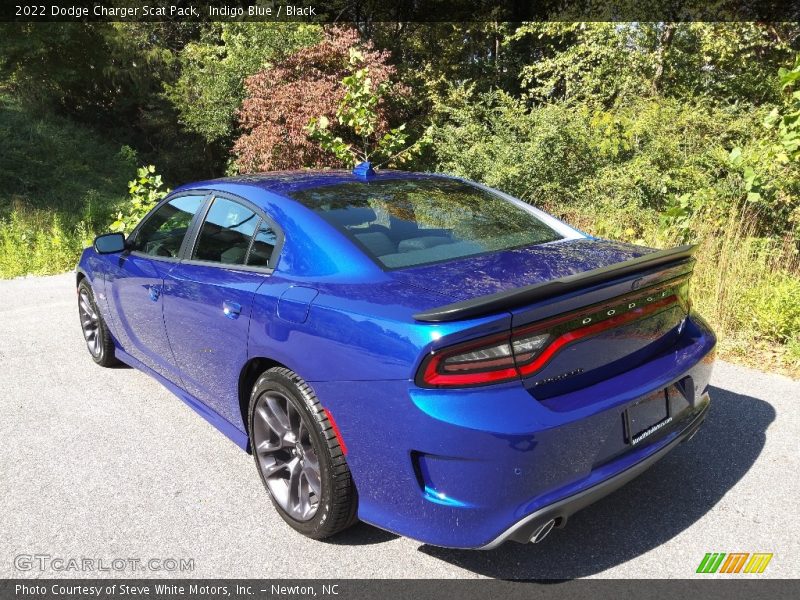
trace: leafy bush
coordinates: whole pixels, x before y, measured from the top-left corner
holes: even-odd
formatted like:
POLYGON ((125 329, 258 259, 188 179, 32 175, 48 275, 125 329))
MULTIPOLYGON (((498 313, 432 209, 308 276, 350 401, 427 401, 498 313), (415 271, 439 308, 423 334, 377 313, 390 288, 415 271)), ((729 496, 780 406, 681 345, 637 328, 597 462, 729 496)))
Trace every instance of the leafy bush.
MULTIPOLYGON (((339 105, 347 92, 341 81, 350 74, 350 48, 358 48, 374 85, 381 86, 393 78, 397 70, 388 63, 389 53, 376 50, 371 43, 361 43, 357 31, 349 29, 334 28, 327 31, 322 41, 312 46, 300 50, 283 60, 246 80, 247 96, 243 103, 239 114, 241 127, 245 132, 235 143, 233 149, 238 170, 244 172, 298 168, 298 166, 341 166, 340 159, 324 150, 307 135, 306 128, 311 120, 323 116, 332 121, 339 105)), ((378 116, 374 131, 380 137, 389 131, 390 106, 385 97, 374 106, 378 116)), ((404 87, 398 86, 393 89, 398 96, 408 93, 404 87)))
POLYGON ((775 130, 764 127, 767 109, 719 106, 701 102, 690 104, 667 98, 644 98, 610 110, 591 103, 551 103, 531 108, 501 92, 473 95, 468 87, 454 88, 448 98, 437 106, 437 124, 432 131, 437 169, 483 181, 562 215, 576 209, 591 209, 597 214, 639 214, 628 225, 636 231, 638 221, 660 220, 664 227, 680 230, 685 240, 692 239, 692 223, 712 221, 720 233, 729 212, 747 201, 752 207, 751 215, 756 221, 756 235, 800 235, 797 198, 800 194, 800 162, 781 160, 763 148, 775 148, 778 142, 775 130))
POLYGON ((387 81, 373 85, 369 69, 365 64, 363 54, 355 48, 350 48, 350 66, 353 72, 342 79, 345 93, 336 110, 336 124, 331 124, 325 114, 311 119, 306 128, 309 137, 344 165, 350 167, 362 162, 377 162, 376 166, 395 163, 402 164, 420 151, 423 140, 419 140, 413 144, 408 143, 408 135, 405 131, 406 124, 402 124, 382 133, 379 129, 383 124, 380 104, 391 92, 391 84, 387 81))
POLYGON ((169 193, 169 189, 163 189, 162 177, 156 173, 155 165, 140 167, 137 171, 137 178, 128 182, 129 198, 124 212, 118 212, 116 219, 110 226, 111 231, 124 232, 131 230, 155 205, 169 193))
POLYGON ((93 237, 84 221, 79 221, 75 226, 67 227, 59 215, 40 211, 29 211, 13 210, 9 216, 0 220, 0 277, 7 278, 30 274, 43 274, 60 273, 73 268, 82 249, 91 243, 93 237))
POLYGON ((112 219, 116 207, 124 198, 125 183, 135 165, 136 153, 129 147, 116 145, 92 131, 62 117, 33 114, 24 106, 0 94, 0 137, 3 141, 3 148, 0 152, 0 277, 11 277, 32 273, 57 273, 73 268, 82 248, 91 243, 94 234, 103 230, 112 219))

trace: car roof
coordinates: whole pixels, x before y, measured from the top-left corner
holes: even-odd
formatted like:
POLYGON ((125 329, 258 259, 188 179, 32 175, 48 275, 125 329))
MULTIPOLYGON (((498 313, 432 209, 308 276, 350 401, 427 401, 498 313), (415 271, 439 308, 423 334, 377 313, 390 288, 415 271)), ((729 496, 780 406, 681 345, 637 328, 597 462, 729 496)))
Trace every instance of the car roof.
POLYGON ((294 251, 291 256, 280 262, 281 270, 288 275, 304 277, 338 276, 376 280, 383 272, 379 265, 351 241, 313 210, 292 198, 292 193, 331 185, 360 182, 367 186, 370 182, 405 179, 452 180, 449 176, 435 174, 385 170, 364 176, 344 170, 299 170, 245 175, 200 181, 183 185, 173 190, 169 196, 194 191, 227 193, 243 198, 263 210, 282 230, 285 237, 295 240, 294 251))
POLYGON ((173 190, 177 192, 193 189, 223 189, 230 185, 243 185, 257 188, 283 196, 288 196, 294 192, 336 184, 360 182, 367 184, 371 182, 394 179, 449 179, 449 177, 440 174, 389 170, 381 170, 367 176, 356 175, 352 171, 344 170, 294 170, 242 175, 201 181, 183 185, 173 190))

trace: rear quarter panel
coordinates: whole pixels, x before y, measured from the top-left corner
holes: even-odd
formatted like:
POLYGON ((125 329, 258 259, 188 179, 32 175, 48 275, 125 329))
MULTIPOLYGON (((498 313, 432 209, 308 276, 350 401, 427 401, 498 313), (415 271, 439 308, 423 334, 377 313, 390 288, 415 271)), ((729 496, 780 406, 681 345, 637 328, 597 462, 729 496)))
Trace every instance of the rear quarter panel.
POLYGON ((471 336, 477 330, 493 333, 507 329, 510 324, 510 314, 457 323, 433 325, 414 322, 412 315, 423 306, 432 306, 442 301, 442 297, 389 280, 347 284, 322 283, 286 277, 276 273, 261 285, 255 296, 250 329, 249 353, 251 357, 262 356, 283 363, 310 382, 327 381, 412 380, 421 358, 430 346, 443 337, 454 339, 471 336), (319 292, 310 303, 307 319, 303 322, 286 319, 278 308, 279 297, 291 286, 311 287, 319 292))

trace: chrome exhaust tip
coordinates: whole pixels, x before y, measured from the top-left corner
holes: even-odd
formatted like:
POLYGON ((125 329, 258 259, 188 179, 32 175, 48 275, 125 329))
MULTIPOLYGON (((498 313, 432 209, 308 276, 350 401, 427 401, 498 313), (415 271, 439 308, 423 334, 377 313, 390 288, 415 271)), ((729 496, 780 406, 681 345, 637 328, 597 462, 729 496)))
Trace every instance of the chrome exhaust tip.
POLYGON ((530 539, 530 543, 538 543, 544 540, 547 536, 552 530, 555 524, 555 519, 552 519, 545 523, 535 530, 530 539))

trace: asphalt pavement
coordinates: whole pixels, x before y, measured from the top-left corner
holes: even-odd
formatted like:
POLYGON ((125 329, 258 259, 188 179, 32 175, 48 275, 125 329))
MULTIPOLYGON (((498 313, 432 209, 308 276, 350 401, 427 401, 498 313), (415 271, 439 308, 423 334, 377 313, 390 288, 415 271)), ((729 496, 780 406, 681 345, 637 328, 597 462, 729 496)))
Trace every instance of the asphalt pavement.
POLYGON ((701 432, 624 488, 574 516, 564 530, 556 530, 538 545, 507 544, 494 551, 458 551, 435 548, 361 524, 328 542, 305 540, 284 524, 270 505, 251 458, 149 376, 129 368, 102 369, 91 362, 79 330, 73 274, 0 281, 0 577, 173 576, 193 577, 522 578, 698 578, 695 571, 706 552, 766 552, 774 555, 761 577, 800 577, 800 410, 800 382, 718 361, 713 379, 711 412, 701 432))

